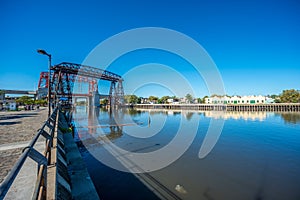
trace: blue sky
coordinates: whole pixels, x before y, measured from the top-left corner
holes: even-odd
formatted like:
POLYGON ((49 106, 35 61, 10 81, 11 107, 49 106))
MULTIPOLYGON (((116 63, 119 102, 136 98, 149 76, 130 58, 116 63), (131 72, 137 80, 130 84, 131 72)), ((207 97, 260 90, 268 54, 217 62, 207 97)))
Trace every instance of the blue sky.
MULTIPOLYGON (((56 1, 18 1, 0 0, 0 67, 0 89, 26 89, 31 90, 37 87, 40 71, 47 71, 47 57, 37 54, 35 49, 42 48, 53 55, 53 65, 64 61, 82 63, 88 54, 102 41, 120 32, 130 29, 142 27, 162 27, 172 29, 184 33, 195 40, 204 47, 216 64, 222 76, 226 91, 230 95, 238 94, 242 95, 279 94, 282 90, 291 88, 300 89, 300 5, 297 0, 250 1, 170 1, 133 1, 80 1, 76 0, 56 1)), ((135 57, 130 54, 127 59, 120 59, 115 62, 122 68, 111 66, 113 72, 122 74, 136 63, 159 62, 171 65, 179 62, 166 61, 164 55, 172 60, 171 56, 163 54, 160 58, 156 52, 148 54, 144 51, 144 56, 140 56, 138 52, 135 57)), ((203 96, 208 94, 204 84, 193 75, 193 70, 188 71, 184 64, 175 68, 189 78, 192 85, 196 89, 195 96, 203 96)), ((137 95, 143 96, 156 95, 170 95, 167 89, 162 91, 158 86, 149 86, 137 90, 137 95)), ((124 85, 126 93, 126 80, 124 85)))

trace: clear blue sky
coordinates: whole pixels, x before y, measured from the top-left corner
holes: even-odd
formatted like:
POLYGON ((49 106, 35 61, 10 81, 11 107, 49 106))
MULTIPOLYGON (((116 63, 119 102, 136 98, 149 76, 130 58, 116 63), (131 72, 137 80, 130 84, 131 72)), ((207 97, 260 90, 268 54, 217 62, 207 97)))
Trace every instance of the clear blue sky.
MULTIPOLYGON (((282 90, 291 88, 300 89, 300 4, 297 0, 267 1, 260 0, 232 1, 186 1, 157 1, 95 1, 73 1, 69 0, 63 1, 21 1, 0 0, 0 67, 0 89, 26 89, 31 90, 37 87, 40 71, 47 71, 47 57, 37 54, 36 49, 43 48, 53 55, 53 63, 57 64, 64 61, 81 63, 92 49, 102 41, 115 34, 129 29, 141 27, 162 27, 172 29, 183 33, 194 39, 202 45, 210 55, 219 69, 225 85, 226 92, 230 95, 238 94, 242 95, 261 94, 279 94, 282 90)), ((157 87, 147 86, 147 91, 139 91, 139 95, 147 96, 152 94, 162 96, 163 92, 157 93, 157 87)), ((207 94, 206 90, 198 89, 195 96, 203 96, 207 94)), ((115 73, 124 73, 124 69, 113 68, 115 73)), ((153 61, 148 59, 140 59, 139 63, 153 61)), ((117 62, 124 67, 127 62, 117 62)))

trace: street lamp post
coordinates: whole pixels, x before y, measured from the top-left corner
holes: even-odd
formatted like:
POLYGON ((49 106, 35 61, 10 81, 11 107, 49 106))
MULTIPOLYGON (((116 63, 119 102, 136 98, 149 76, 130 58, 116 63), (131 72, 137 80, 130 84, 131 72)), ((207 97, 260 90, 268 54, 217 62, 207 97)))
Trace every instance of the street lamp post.
POLYGON ((50 80, 51 76, 50 78, 51 72, 51 54, 48 54, 45 50, 39 49, 36 51, 40 54, 48 56, 49 61, 48 62, 48 69, 49 67, 48 71, 49 70, 48 74, 49 72, 48 77, 48 117, 50 117, 51 113, 51 85, 50 87, 51 83, 50 80))

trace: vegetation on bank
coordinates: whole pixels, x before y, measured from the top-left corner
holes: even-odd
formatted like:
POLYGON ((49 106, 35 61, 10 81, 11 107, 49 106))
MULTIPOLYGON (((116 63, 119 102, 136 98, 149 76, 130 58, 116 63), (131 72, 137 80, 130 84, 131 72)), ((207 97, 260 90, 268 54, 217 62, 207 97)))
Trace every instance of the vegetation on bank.
POLYGON ((300 92, 299 90, 291 89, 289 90, 283 90, 283 91, 279 96, 279 102, 282 103, 300 103, 300 92))
POLYGON ((42 99, 38 100, 35 100, 27 96, 22 96, 15 101, 20 105, 39 105, 46 106, 47 104, 47 100, 42 99))
MULTIPOLYGON (((161 104, 170 103, 168 102, 171 98, 173 102, 179 102, 181 98, 174 96, 164 96, 160 98, 155 96, 150 96, 147 98, 139 97, 135 95, 125 95, 125 103, 132 104, 136 104, 143 103, 143 100, 146 99, 150 102, 155 103, 161 104)), ((275 94, 271 95, 267 95, 267 97, 274 99, 275 104, 276 103, 300 103, 300 90, 290 89, 288 90, 283 90, 281 94, 277 95, 275 94)), ((185 97, 186 102, 189 103, 195 102, 200 103, 205 103, 205 98, 208 98, 208 96, 204 96, 203 98, 194 98, 191 94, 187 94, 185 97)), ((221 95, 213 94, 212 97, 215 96, 225 96, 221 95)), ((230 97, 231 96, 227 95, 226 96, 230 97)))

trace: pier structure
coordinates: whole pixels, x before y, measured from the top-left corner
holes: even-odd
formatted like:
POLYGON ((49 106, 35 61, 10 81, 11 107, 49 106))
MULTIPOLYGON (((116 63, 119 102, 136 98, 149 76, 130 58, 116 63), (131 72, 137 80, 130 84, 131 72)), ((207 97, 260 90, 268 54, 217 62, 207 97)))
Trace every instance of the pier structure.
POLYGON ((281 112, 300 112, 300 103, 274 103, 272 104, 136 104, 133 106, 137 108, 154 109, 170 109, 187 110, 191 110, 212 111, 260 111, 281 112))

